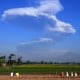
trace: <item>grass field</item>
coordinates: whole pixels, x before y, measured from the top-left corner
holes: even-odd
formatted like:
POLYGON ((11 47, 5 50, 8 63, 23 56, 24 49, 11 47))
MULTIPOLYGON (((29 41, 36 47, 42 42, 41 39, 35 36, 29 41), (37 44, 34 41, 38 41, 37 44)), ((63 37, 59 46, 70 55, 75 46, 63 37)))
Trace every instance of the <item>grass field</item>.
POLYGON ((66 71, 71 72, 76 72, 80 73, 80 65, 74 65, 76 64, 72 65, 71 65, 57 64, 53 65, 55 64, 28 64, 26 65, 17 65, 12 67, 0 68, 0 74, 10 74, 10 72, 18 72, 22 74, 51 74, 58 73, 59 74, 61 72, 68 72, 66 71))

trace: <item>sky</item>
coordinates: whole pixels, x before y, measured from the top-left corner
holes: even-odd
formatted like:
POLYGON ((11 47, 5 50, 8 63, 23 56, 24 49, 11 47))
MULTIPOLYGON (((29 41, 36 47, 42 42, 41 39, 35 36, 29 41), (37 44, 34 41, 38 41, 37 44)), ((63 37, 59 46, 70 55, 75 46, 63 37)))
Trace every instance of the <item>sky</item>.
POLYGON ((41 61, 39 60, 58 61, 80 61, 80 23, 80 17, 79 19, 80 13, 80 0, 0 0, 0 53, 1 55, 5 54, 8 55, 11 53, 15 53, 16 55, 23 56, 24 59, 29 60, 36 60, 41 61))

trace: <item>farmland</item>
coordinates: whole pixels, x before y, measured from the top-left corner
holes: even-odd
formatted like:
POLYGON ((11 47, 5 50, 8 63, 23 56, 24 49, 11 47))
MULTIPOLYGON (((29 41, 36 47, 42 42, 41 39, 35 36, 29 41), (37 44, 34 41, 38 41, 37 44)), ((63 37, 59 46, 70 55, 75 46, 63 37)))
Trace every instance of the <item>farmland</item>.
POLYGON ((19 72, 21 74, 60 74, 62 72, 75 72, 80 73, 80 65, 73 64, 71 65, 67 64, 69 65, 65 64, 28 64, 24 65, 15 65, 10 67, 10 66, 3 68, 4 67, 0 68, 0 74, 10 74, 10 72, 19 72))

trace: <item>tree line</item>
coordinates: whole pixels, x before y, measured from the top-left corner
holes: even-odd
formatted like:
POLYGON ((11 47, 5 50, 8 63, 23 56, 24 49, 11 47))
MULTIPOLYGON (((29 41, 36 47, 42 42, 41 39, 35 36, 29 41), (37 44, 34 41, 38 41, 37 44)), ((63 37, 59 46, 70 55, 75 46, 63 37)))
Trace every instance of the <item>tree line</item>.
POLYGON ((32 61, 28 60, 24 62, 23 60, 22 62, 22 56, 18 57, 16 57, 16 55, 12 53, 12 54, 9 55, 7 59, 6 60, 6 56, 0 56, 0 66, 11 66, 15 65, 28 64, 80 64, 80 63, 72 62, 66 62, 62 63, 49 61, 32 61))
POLYGON ((44 61, 38 61, 40 62, 36 61, 32 61, 28 60, 26 61, 22 61, 22 56, 21 56, 17 58, 15 54, 10 54, 6 60, 6 56, 0 56, 0 66, 4 65, 5 64, 9 66, 17 65, 18 63, 18 65, 23 64, 53 64, 52 61, 48 62, 44 61))
POLYGON ((0 56, 0 66, 9 65, 7 66, 12 66, 16 64, 22 64, 22 59, 21 61, 22 57, 21 56, 17 58, 16 59, 16 55, 14 54, 10 54, 6 60, 6 56, 0 56))

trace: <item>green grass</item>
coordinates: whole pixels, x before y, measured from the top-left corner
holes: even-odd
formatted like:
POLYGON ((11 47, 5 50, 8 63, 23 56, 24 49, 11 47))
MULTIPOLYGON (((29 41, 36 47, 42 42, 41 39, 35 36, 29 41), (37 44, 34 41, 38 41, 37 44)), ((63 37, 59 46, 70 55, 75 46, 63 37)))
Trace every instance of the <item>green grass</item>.
POLYGON ((71 72, 76 72, 80 73, 80 65, 65 65, 61 64, 63 65, 59 64, 54 65, 52 64, 29 64, 25 65, 17 65, 13 67, 4 68, 0 68, 0 74, 11 74, 9 73, 13 71, 14 72, 18 72, 22 74, 52 74, 58 72, 56 73, 64 72, 68 72, 66 71, 71 72))

